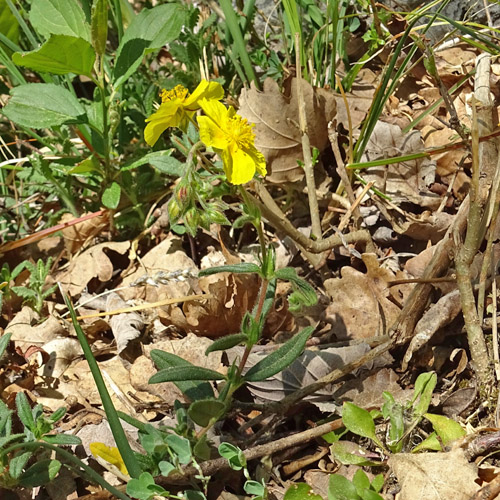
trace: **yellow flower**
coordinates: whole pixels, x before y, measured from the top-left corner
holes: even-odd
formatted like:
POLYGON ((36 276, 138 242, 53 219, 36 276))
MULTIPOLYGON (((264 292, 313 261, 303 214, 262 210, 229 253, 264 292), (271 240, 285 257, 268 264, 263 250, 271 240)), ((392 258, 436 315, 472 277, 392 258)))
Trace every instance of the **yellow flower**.
POLYGON ((95 442, 94 443, 90 443, 89 447, 91 452, 94 456, 103 458, 104 460, 118 468, 122 474, 128 475, 128 472, 124 462, 118 450, 118 448, 114 447, 109 447, 103 443, 95 442))
POLYGON ((214 100, 220 100, 224 94, 223 88, 219 83, 202 80, 193 93, 189 94, 188 90, 181 85, 177 85, 174 89, 168 91, 164 89, 161 94, 162 102, 159 108, 156 112, 146 119, 147 125, 144 132, 146 142, 151 146, 155 144, 162 133, 169 127, 179 127, 183 132, 187 130, 188 124, 193 115, 200 107, 199 103, 200 99, 214 100))
POLYGON ((222 103, 212 100, 202 99, 200 105, 206 115, 197 117, 199 126, 200 138, 206 146, 211 146, 221 157, 226 175, 229 182, 236 185, 243 184, 251 180, 256 171, 263 176, 267 175, 265 157, 254 146, 255 135, 252 130, 253 126, 235 112, 233 107, 226 108, 222 103))

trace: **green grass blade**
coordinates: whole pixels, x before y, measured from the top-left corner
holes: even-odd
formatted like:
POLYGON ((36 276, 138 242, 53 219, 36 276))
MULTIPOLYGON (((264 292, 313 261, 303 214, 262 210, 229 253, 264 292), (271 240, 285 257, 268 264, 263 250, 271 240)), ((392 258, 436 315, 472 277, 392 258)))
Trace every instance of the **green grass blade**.
POLYGON ((238 20, 234 11, 231 0, 220 0, 220 5, 226 19, 226 23, 233 39, 233 48, 242 64, 248 83, 253 81, 258 88, 260 88, 259 82, 255 74, 243 37, 238 20))
POLYGON ((28 26, 19 12, 12 2, 11 0, 6 0, 7 5, 15 17, 24 33, 30 42, 33 50, 39 47, 39 43, 32 31, 28 26))
POLYGON ((77 320, 75 311, 69 298, 60 287, 61 294, 62 294, 69 311, 77 336, 82 348, 98 390, 114 439, 129 473, 132 478, 138 478, 142 471, 138 462, 131 448, 119 419, 119 417, 112 401, 97 363, 84 333, 77 320))

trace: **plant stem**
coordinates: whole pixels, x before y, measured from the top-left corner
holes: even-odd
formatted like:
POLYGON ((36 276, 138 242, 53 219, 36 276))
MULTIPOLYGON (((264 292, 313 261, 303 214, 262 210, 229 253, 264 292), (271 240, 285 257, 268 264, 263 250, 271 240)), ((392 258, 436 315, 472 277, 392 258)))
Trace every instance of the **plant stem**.
MULTIPOLYGON (((259 220, 254 222, 254 227, 256 228, 258 235, 261 253, 261 261, 266 263, 267 257, 266 242, 262 226, 261 217, 259 217, 259 220)), ((258 208, 250 199, 246 190, 245 187, 240 185, 238 187, 241 195, 246 206, 250 209, 258 208)), ((260 215, 260 209, 259 212, 260 215)))
POLYGON ((299 122, 301 134, 305 176, 308 193, 309 206, 312 226, 312 231, 311 238, 315 240, 322 240, 322 235, 321 226, 313 167, 312 163, 310 142, 307 132, 307 125, 305 111, 305 103, 302 88, 301 63, 299 45, 299 33, 295 33, 296 68, 297 72, 297 76, 296 80, 297 84, 298 103, 299 113, 299 122))

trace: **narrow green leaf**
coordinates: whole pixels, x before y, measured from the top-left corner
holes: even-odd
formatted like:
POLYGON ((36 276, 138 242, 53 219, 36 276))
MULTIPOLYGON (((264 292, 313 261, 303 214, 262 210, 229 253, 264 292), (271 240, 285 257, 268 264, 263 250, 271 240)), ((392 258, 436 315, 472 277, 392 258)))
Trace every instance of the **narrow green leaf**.
POLYGON ((466 432, 459 423, 451 419, 441 415, 436 415, 427 413, 423 416, 431 422, 434 429, 441 440, 444 446, 446 446, 452 442, 466 435, 466 432))
POLYGON ((201 270, 197 275, 201 277, 223 272, 240 273, 254 273, 261 274, 261 270, 259 266, 253 263, 247 263, 243 262, 241 263, 224 266, 217 266, 201 270))
POLYGON ((6 106, 3 110, 3 114, 8 118, 19 125, 31 128, 44 128, 56 126, 68 123, 82 123, 85 121, 84 110, 77 99, 67 90, 57 85, 40 83, 31 83, 16 87, 11 90, 11 97, 6 106))
POLYGON ((208 426, 212 420, 217 421, 224 414, 226 406, 222 401, 214 399, 197 400, 189 406, 188 413, 189 417, 197 424, 203 427, 208 426))
POLYGON ((33 454, 30 450, 26 452, 16 456, 9 460, 9 474, 15 479, 19 479, 28 461, 33 454))
POLYGON ((94 0, 91 13, 91 33, 92 45, 97 54, 101 56, 105 53, 108 29, 108 4, 107 0, 94 0))
POLYGON ((179 35, 185 20, 186 12, 183 6, 176 3, 170 3, 157 6, 152 9, 143 9, 132 21, 125 33, 118 48, 113 75, 114 86, 118 87, 135 72, 140 64, 145 53, 157 50, 176 39, 179 35))
POLYGON ((4 354, 6 349, 10 341, 10 339, 12 335, 12 333, 8 333, 3 335, 0 337, 0 359, 4 354))
POLYGON ((15 64, 27 67, 35 71, 57 74, 62 74, 73 73, 81 75, 91 76, 92 71, 95 60, 95 54, 91 44, 83 39, 65 35, 52 35, 39 49, 29 52, 21 53, 17 52, 13 54, 12 59, 15 64))
POLYGON ((369 489, 370 487, 370 481, 366 474, 362 469, 358 469, 355 473, 353 477, 352 482, 355 486, 357 490, 357 491, 359 495, 361 491, 365 489, 369 489))
POLYGON ((33 0, 29 14, 29 18, 31 23, 38 33, 47 38, 52 34, 67 35, 82 38, 88 42, 91 42, 90 27, 85 17, 84 11, 77 0, 33 0))
POLYGON ((248 336, 243 333, 238 333, 236 334, 228 335, 219 339, 215 340, 205 351, 205 355, 208 355, 210 352, 226 350, 231 348, 248 340, 248 336))
MULTIPOLYGON (((192 401, 214 397, 214 393, 210 383, 205 382, 185 381, 181 381, 177 382, 174 382, 181 392, 187 396, 192 401)), ((150 352, 151 357, 159 370, 171 367, 195 366, 182 358, 171 353, 155 349, 150 352)))
POLYGON ((291 282, 294 289, 294 292, 289 296, 290 311, 296 311, 300 310, 302 306, 311 306, 317 304, 317 295, 313 287, 308 283, 297 275, 295 268, 288 267, 277 270, 275 273, 276 278, 291 282))
POLYGON ((106 208, 112 209, 116 209, 119 205, 121 194, 121 189, 120 185, 116 182, 112 182, 112 184, 104 190, 101 200, 103 204, 106 208))
POLYGON ((81 439, 76 436, 65 434, 55 434, 53 435, 46 435, 42 437, 42 440, 48 443, 58 445, 77 445, 81 444, 81 439))
POLYGON ((25 487, 33 487, 45 485, 55 478, 61 467, 61 463, 57 460, 45 459, 37 462, 26 471, 20 478, 20 483, 25 487))
POLYGON ((184 164, 171 156, 174 150, 172 148, 167 150, 157 151, 149 153, 134 161, 125 165, 120 168, 121 171, 129 171, 145 164, 151 164, 163 173, 177 177, 183 173, 184 169, 182 168, 184 164))
POLYGON ((286 492, 284 496, 283 500, 323 500, 321 496, 314 494, 312 488, 308 484, 304 483, 295 483, 290 486, 286 492))
POLYGON ((16 396, 16 402, 17 414, 19 418, 25 427, 31 431, 34 431, 35 427, 35 424, 31 408, 27 398, 24 392, 18 392, 16 396))
POLYGON ((427 411, 430 405, 432 398, 432 394, 437 383, 437 375, 433 372, 429 372, 420 374, 415 382, 414 395, 412 401, 414 414, 419 417, 423 416, 427 411))
POLYGON ((244 376, 245 381, 254 382, 264 380, 272 376, 281 371, 292 363, 296 359, 300 356, 304 349, 307 341, 313 332, 315 328, 308 327, 301 332, 290 339, 279 348, 252 367, 244 376))
POLYGON ((149 379, 148 383, 152 384, 166 382, 191 381, 214 380, 223 380, 225 377, 216 371, 205 368, 194 366, 182 366, 174 368, 168 368, 161 370, 149 379))
POLYGON ((411 450, 412 453, 416 453, 429 450, 434 451, 443 451, 443 447, 440 441, 437 436, 436 432, 432 432, 425 440, 419 443, 416 447, 411 450))

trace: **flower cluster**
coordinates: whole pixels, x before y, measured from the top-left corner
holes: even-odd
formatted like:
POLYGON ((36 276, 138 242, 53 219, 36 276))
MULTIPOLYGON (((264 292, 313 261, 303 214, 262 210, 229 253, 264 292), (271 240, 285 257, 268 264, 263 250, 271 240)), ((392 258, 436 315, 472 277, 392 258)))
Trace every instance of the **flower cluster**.
POLYGON ((181 84, 169 91, 163 90, 161 95, 162 102, 158 110, 146 120, 145 139, 148 144, 153 146, 164 131, 170 127, 177 127, 186 132, 189 121, 193 122, 193 115, 201 108, 205 114, 197 117, 201 141, 208 147, 212 147, 221 157, 225 173, 229 182, 236 185, 244 184, 251 180, 257 171, 261 176, 266 176, 266 164, 264 156, 257 150, 254 143, 255 137, 253 126, 235 112, 233 107, 226 108, 220 101, 223 96, 223 90, 220 84, 203 80, 191 95, 181 84))

